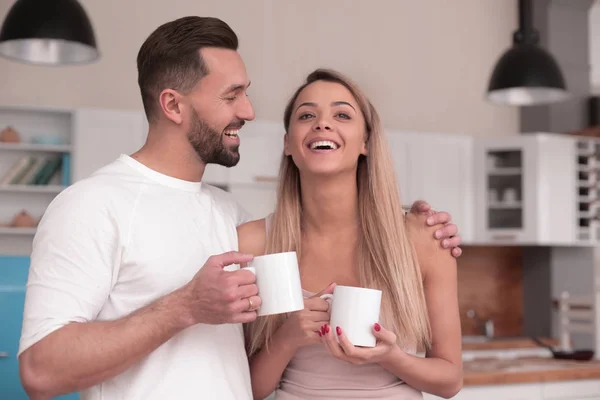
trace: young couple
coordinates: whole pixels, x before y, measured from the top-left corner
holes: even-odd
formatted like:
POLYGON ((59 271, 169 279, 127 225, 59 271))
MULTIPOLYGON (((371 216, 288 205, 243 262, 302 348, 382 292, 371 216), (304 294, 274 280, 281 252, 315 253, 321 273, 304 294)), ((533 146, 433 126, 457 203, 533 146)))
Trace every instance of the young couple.
POLYGON ((291 98, 284 112, 284 148, 276 209, 268 218, 251 222, 228 194, 201 182, 206 163, 235 166, 239 159, 239 129, 255 115, 246 94, 249 83, 234 31, 217 18, 186 17, 164 24, 149 36, 138 53, 139 84, 150 127, 146 144, 132 156, 124 155, 61 193, 47 209, 34 240, 19 354, 22 384, 33 400, 81 390, 81 399, 143 399, 194 398, 235 400, 266 397, 275 390, 277 399, 416 399, 424 392, 451 398, 462 386, 461 342, 457 298, 455 256, 460 256, 459 239, 447 213, 428 212, 428 205, 418 204, 404 217, 390 153, 376 110, 358 86, 336 71, 315 70, 291 98), (294 250, 298 255, 305 300, 304 310, 286 315, 257 318, 254 309, 261 305, 252 273, 236 267, 259 255, 294 250), (352 347, 339 327, 329 325, 328 304, 318 295, 332 291, 335 284, 376 288, 383 291, 381 319, 372 329, 378 344, 373 348, 352 347))

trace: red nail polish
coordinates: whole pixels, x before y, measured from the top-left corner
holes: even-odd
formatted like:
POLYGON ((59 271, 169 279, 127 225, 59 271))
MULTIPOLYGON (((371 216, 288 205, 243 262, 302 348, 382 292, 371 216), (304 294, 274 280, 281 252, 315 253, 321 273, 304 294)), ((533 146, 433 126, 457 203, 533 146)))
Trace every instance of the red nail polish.
POLYGON ((320 330, 320 334, 323 335, 325 334, 325 325, 324 325, 322 326, 321 326, 320 330))
POLYGON ((340 327, 338 327, 340 326, 336 327, 336 331, 338 336, 340 336, 342 332, 340 327))
POLYGON ((319 336, 321 337, 322 335, 321 331, 318 331, 319 336))
POLYGON ((374 327, 375 331, 379 332, 381 330, 381 326, 377 323, 375 323, 374 327))
POLYGON ((329 330, 329 325, 325 325, 325 332, 328 333, 329 333, 330 329, 329 330))

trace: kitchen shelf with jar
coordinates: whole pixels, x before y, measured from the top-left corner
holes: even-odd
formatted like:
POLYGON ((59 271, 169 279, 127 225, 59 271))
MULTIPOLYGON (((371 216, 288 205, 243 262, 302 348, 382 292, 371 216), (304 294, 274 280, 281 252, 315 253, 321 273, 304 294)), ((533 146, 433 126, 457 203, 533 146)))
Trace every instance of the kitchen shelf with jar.
POLYGON ((5 105, 0 107, 0 255, 26 255, 30 253, 32 240, 36 227, 50 202, 72 183, 84 178, 99 168, 113 161, 121 154, 130 154, 143 145, 148 129, 147 122, 143 110, 126 110, 91 108, 60 108, 37 106, 5 105))
POLYGON ((475 242, 495 244, 544 245, 592 245, 600 239, 597 222, 599 184, 597 171, 600 161, 597 155, 599 147, 596 139, 549 133, 525 133, 509 137, 479 138, 474 139, 475 185, 475 242))
POLYGON ((29 254, 33 237, 36 231, 36 227, 46 208, 53 198, 70 184, 70 161, 72 152, 71 137, 71 112, 61 110, 37 109, 28 107, 0 107, 0 254, 18 255, 29 254))
MULTIPOLYGON (((70 174, 72 112, 68 110, 53 109, 40 107, 2 106, 0 110, 0 235, 4 243, 11 242, 11 246, 19 248, 24 247, 18 238, 23 236, 28 242, 35 233, 36 226, 49 202, 70 183, 70 174), (7 240, 12 236, 12 241, 7 240)), ((4 253, 9 250, 0 247, 0 253, 4 253)))

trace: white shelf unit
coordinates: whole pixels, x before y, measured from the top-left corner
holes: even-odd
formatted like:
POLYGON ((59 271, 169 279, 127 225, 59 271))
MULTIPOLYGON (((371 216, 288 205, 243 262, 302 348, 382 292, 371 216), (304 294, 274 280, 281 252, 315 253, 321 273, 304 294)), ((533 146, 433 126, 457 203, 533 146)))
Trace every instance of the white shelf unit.
POLYGON ((5 235, 16 235, 31 236, 35 235, 36 231, 36 228, 30 228, 8 227, 0 227, 0 236, 5 235))
POLYGON ((572 136, 553 133, 526 133, 519 136, 475 139, 475 167, 476 197, 475 218, 477 242, 495 244, 544 245, 557 246, 594 246, 600 238, 597 217, 598 180, 596 169, 600 163, 597 156, 598 139, 572 136))
POLYGON ((37 144, 33 143, 4 143, 0 142, 0 151, 25 151, 46 152, 50 153, 54 152, 63 153, 72 151, 72 146, 68 145, 37 144))
MULTIPOLYGON (((0 110, 0 131, 10 126, 16 130, 20 138, 20 143, 10 143, 0 142, 0 177, 4 176, 15 163, 24 156, 43 157, 60 157, 64 154, 71 154, 73 139, 73 112, 69 110, 13 106, 2 106, 0 110), (58 144, 48 144, 36 143, 36 139, 47 139, 52 137, 58 144)), ((0 254, 29 254, 32 239, 36 231, 36 227, 26 228, 19 228, 7 226, 18 213, 23 210, 27 212, 38 222, 48 205, 56 195, 64 189, 61 168, 46 185, 0 184, 0 254)))
POLYGON ((57 194, 64 190, 65 186, 59 185, 20 185, 13 184, 9 185, 0 185, 0 192, 13 193, 50 193, 57 194))
MULTIPOLYGON (((114 110, 90 108, 55 108, 28 106, 0 106, 0 130, 11 125, 20 135, 20 143, 0 143, 0 178, 4 176, 10 167, 25 155, 59 156, 66 153, 70 154, 70 178, 68 183, 72 183, 84 178, 99 168, 113 161, 121 154, 130 154, 138 149, 144 142, 147 131, 147 123, 142 110, 114 110), (37 137, 60 139, 58 144, 42 144, 33 140, 37 137)), ((46 185, 32 185, 8 184, 0 185, 0 255, 29 255, 36 228, 17 228, 6 226, 22 210, 26 210, 37 222, 43 215, 47 207, 54 198, 66 188, 59 173, 46 185)))
POLYGON ((600 238, 600 232, 599 215, 600 207, 599 200, 600 182, 598 179, 598 170, 600 166, 600 140, 595 138, 579 137, 576 141, 577 185, 578 222, 577 235, 579 241, 590 243, 597 242, 600 238))

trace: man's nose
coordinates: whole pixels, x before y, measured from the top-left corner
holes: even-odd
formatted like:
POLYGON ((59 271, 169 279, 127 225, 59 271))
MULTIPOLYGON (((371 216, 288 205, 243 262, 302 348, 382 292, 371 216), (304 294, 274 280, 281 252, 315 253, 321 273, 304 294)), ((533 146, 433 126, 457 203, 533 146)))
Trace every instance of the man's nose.
POLYGON ((246 120, 250 121, 255 119, 255 113, 252 105, 251 102, 247 96, 244 96, 244 98, 241 103, 239 108, 237 117, 240 119, 246 120))

